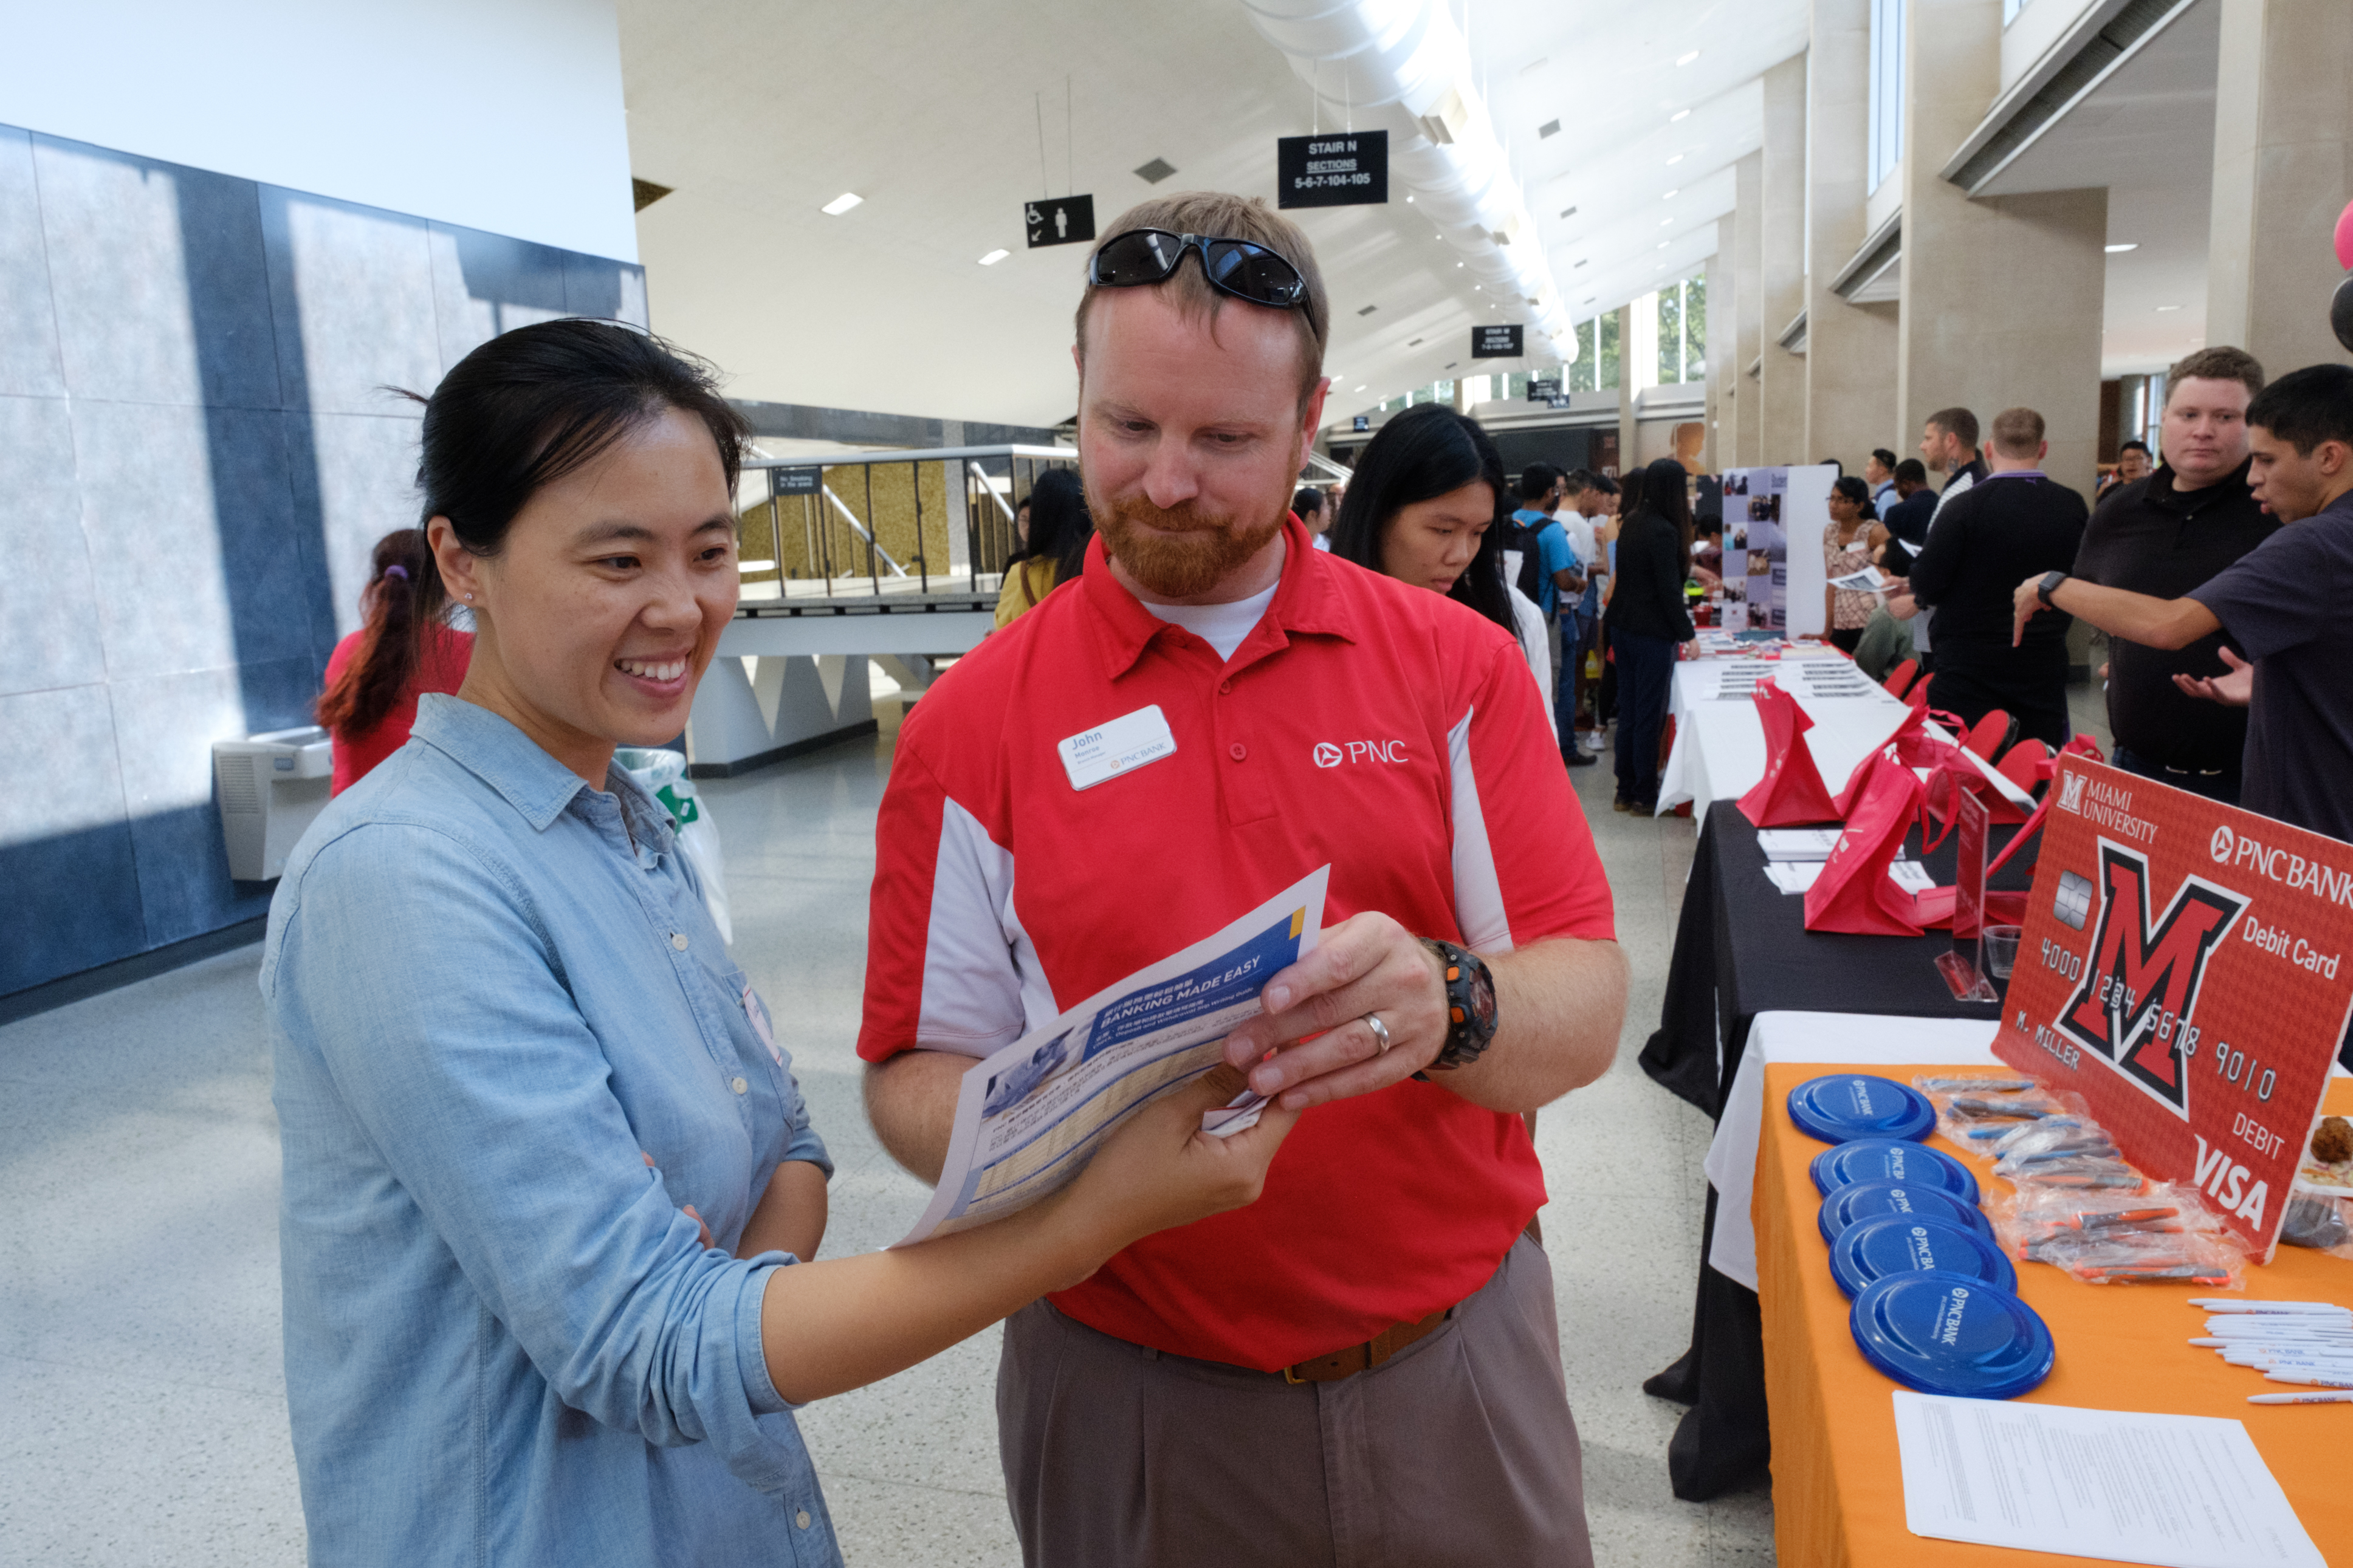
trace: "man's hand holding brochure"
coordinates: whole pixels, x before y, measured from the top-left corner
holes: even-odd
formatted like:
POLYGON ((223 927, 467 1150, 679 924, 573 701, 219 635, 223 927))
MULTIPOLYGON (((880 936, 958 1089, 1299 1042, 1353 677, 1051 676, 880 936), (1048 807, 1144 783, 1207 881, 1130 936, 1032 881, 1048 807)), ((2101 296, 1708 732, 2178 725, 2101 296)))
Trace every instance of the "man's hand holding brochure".
POLYGON ((1330 868, 1326 866, 1212 935, 1101 991, 971 1068, 963 1077, 946 1161, 931 1204, 902 1246, 987 1223, 1023 1209, 1070 1184, 1137 1111, 1173 1097, 1216 1068, 1240 1093, 1201 1114, 1194 1154, 1207 1162, 1227 1158, 1217 1141, 1252 1126, 1262 1114, 1279 1114, 1279 1134, 1298 1113, 1271 1113, 1264 1099, 1243 1089, 1240 1074, 1220 1066, 1224 1040, 1234 1026, 1261 1013, 1261 991, 1270 979, 1315 949, 1330 868))

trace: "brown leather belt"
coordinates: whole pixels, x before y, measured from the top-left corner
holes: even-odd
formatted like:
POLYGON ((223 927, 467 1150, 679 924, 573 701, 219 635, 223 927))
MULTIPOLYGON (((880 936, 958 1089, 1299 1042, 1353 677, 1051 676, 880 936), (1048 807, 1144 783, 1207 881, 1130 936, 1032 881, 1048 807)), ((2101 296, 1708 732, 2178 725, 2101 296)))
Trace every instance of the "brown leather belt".
POLYGON ((1451 1315, 1454 1309, 1449 1306, 1414 1322, 1401 1322, 1381 1331, 1369 1341, 1281 1369, 1288 1384, 1335 1382, 1378 1366, 1400 1351, 1427 1336, 1451 1315))

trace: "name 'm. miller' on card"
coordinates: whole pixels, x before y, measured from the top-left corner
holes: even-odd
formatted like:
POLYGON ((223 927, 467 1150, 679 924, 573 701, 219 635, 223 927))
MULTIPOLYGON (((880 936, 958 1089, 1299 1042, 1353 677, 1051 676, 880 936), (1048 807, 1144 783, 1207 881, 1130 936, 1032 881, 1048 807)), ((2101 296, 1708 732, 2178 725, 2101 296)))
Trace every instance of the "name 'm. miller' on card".
POLYGON ((1995 1053, 2001 1060, 2082 1095, 2126 1157, 2151 1177, 2197 1184, 2231 1228, 2267 1262, 2274 1246, 2300 1156, 2353 1007, 2353 846, 2071 756, 2061 761, 1995 1053))

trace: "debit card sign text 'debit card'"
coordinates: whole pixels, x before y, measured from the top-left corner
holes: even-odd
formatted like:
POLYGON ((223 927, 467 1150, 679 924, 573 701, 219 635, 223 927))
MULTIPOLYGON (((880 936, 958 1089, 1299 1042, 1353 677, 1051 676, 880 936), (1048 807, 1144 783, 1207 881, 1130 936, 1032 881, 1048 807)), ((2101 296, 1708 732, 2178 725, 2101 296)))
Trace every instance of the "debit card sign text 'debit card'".
POLYGON ((2268 1261, 2353 1001, 2353 847, 2076 757, 2061 759, 1995 1054, 2003 1061, 2082 1096, 2129 1160, 2149 1177, 2196 1184, 2257 1258, 2268 1261))

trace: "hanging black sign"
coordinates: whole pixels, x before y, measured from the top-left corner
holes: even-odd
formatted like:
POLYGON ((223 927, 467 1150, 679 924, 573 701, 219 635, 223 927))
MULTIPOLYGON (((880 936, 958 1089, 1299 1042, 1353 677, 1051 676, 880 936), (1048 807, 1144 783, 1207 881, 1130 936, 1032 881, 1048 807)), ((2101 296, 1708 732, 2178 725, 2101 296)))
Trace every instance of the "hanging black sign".
POLYGON ((1040 197, 1024 205, 1024 224, 1028 247, 1032 248, 1092 241, 1096 234, 1092 195, 1075 195, 1059 198, 1040 197))
POLYGON ((1559 378, 1531 377, 1527 383, 1526 396, 1530 402, 1543 402, 1560 395, 1562 389, 1559 378))
POLYGON ((1278 205, 1282 208, 1386 204, 1388 198, 1388 147, 1387 131, 1362 132, 1278 138, 1278 205))
POLYGON ((779 498, 789 496, 812 496, 820 493, 822 468, 818 466, 776 468, 769 470, 772 496, 779 498))
POLYGON ((1471 353, 1472 358, 1523 358, 1523 325, 1479 325, 1473 329, 1471 353))

